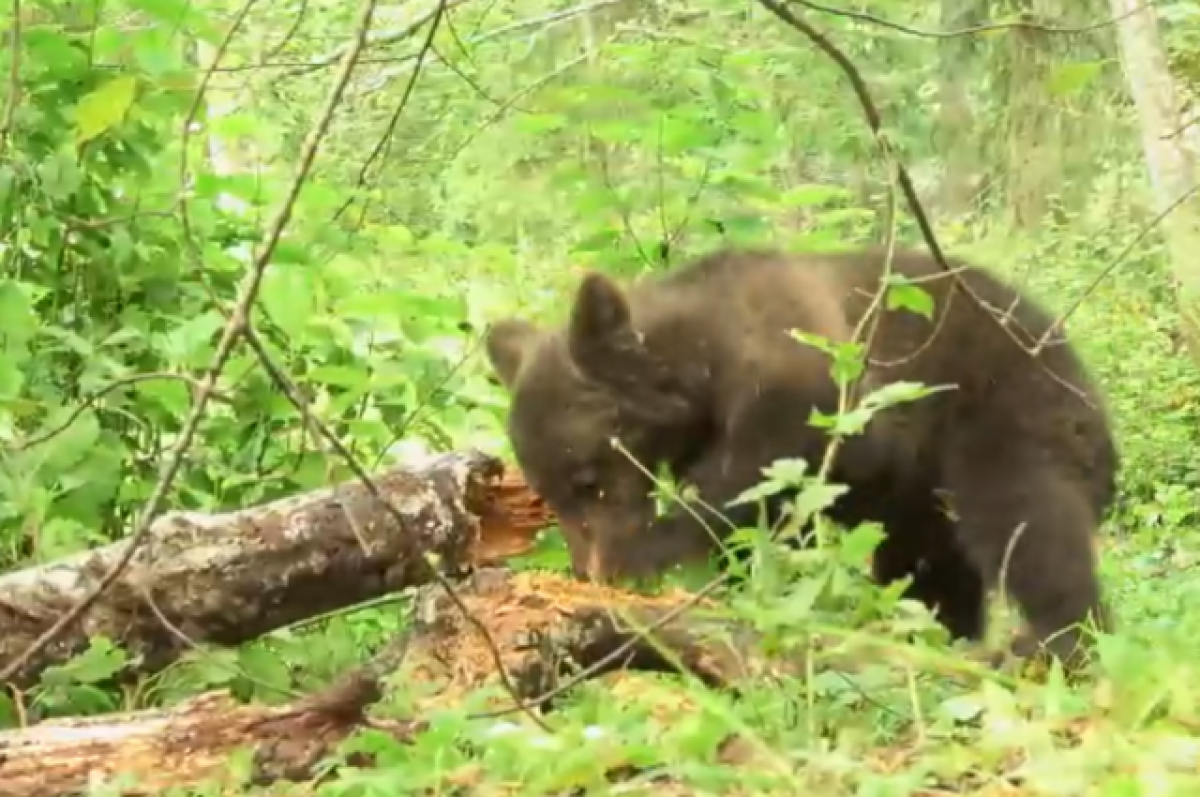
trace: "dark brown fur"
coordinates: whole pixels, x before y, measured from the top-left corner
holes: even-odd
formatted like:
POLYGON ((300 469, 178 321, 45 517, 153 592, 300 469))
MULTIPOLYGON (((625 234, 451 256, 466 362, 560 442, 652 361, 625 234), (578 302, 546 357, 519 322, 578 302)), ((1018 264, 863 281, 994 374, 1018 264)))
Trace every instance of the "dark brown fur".
MULTIPOLYGON (((812 407, 832 414, 838 397, 825 355, 788 337, 793 328, 847 341, 878 287, 884 256, 879 250, 833 255, 795 255, 755 250, 718 252, 624 290, 601 274, 584 277, 565 330, 544 330, 516 318, 495 325, 487 349, 497 374, 513 393, 508 431, 524 475, 560 516, 576 572, 597 578, 652 574, 715 549, 710 532, 684 507, 654 519, 650 478, 608 442, 614 437, 651 472, 662 461, 735 525, 753 525, 756 507, 725 508, 727 502, 762 479, 762 469, 777 458, 804 457, 815 470, 829 438, 808 423, 812 407)), ((1028 653, 1037 641, 1064 658, 1075 650, 1078 632, 1064 629, 1088 618, 1110 628, 1096 574, 1093 534, 1114 496, 1118 458, 1102 401, 1074 350, 1063 341, 1033 359, 923 252, 901 251, 894 256, 893 271, 918 279, 936 301, 933 321, 904 309, 884 313, 875 336, 866 385, 909 380, 957 388, 889 409, 843 447, 832 476, 852 488, 830 514, 841 523, 880 520, 888 533, 874 559, 874 575, 881 583, 912 574, 911 595, 931 606, 954 636, 978 639, 985 630, 986 594, 995 586, 1016 528, 1025 525, 1008 555, 1006 588, 1031 627, 1018 651, 1028 653), (955 522, 934 490, 949 494, 955 522)), ((1049 314, 988 274, 956 261, 951 264, 977 297, 1011 318, 1007 328, 1029 346, 1052 323, 1049 314)), ((731 526, 709 516, 707 528, 724 535, 731 526)))

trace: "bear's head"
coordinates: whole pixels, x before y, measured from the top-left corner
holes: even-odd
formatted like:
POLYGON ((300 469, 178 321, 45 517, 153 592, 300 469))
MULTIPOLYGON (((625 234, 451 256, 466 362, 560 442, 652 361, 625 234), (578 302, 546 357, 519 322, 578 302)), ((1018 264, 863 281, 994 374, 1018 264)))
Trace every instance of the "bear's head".
POLYGON ((689 363, 670 362, 672 354, 654 342, 672 339, 671 330, 655 329, 649 338, 637 327, 628 297, 618 285, 603 275, 590 273, 581 282, 565 329, 544 329, 525 319, 508 319, 492 325, 486 340, 487 355, 497 376, 511 393, 508 433, 517 461, 529 485, 553 508, 566 537, 574 571, 580 576, 603 580, 613 575, 610 552, 637 545, 637 535, 654 519, 653 478, 656 467, 663 461, 678 468, 699 444, 705 411, 702 398, 688 379, 689 363))

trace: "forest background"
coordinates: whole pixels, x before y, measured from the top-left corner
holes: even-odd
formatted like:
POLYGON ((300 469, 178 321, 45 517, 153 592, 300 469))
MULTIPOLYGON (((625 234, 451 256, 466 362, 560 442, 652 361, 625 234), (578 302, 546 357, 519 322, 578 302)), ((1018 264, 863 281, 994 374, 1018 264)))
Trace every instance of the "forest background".
MULTIPOLYGON (((1018 682, 872 662, 850 673, 829 668, 788 692, 766 682, 739 699, 666 678, 695 704, 684 720, 658 721, 645 693, 586 683, 556 713, 555 737, 530 728, 499 735, 496 721, 449 713, 409 747, 370 737, 376 768, 343 767, 319 794, 437 793, 468 769, 479 793, 602 793, 603 772, 618 759, 668 774, 687 793, 747 793, 902 794, 1184 794, 1200 784, 1200 522, 1200 383, 1193 309, 1200 294, 1193 97, 1200 80, 1200 4, 1086 0, 882 0, 784 4, 837 45, 866 85, 884 125, 875 132, 844 68, 762 2, 451 0, 438 4, 313 0, 13 2, 0 15, 0 261, 0 564, 24 569, 127 536, 147 507, 233 510, 352 478, 346 463, 317 445, 250 345, 235 346, 220 371, 215 396, 189 430, 198 384, 223 348, 228 317, 269 252, 250 316, 259 342, 311 400, 312 412, 371 470, 417 449, 506 451, 504 391, 491 381, 478 342, 488 322, 513 312, 558 319, 582 268, 635 277, 728 242, 839 249, 885 238, 924 246, 911 206, 897 193, 894 164, 902 164, 943 248, 1001 270, 1069 319, 1068 329, 1108 393, 1124 456, 1120 500, 1104 531, 1104 572, 1122 627, 1099 647, 1098 677, 1084 684, 1018 682), (716 754, 730 728, 753 740, 758 758, 747 768, 716 754), (168 486, 159 477, 184 433, 192 437, 168 486)), ((167 670, 119 689, 110 682, 129 662, 120 645, 102 638, 26 692, 0 696, 0 722, 164 705, 216 686, 266 703, 319 686, 371 655, 405 622, 394 607, 367 606, 231 649, 200 645, 167 670)), ((883 598, 867 584, 808 590, 827 620, 840 606, 883 598)), ((564 568, 563 543, 551 532, 521 567, 564 568)), ((382 706, 403 710, 403 688, 395 686, 382 706)))

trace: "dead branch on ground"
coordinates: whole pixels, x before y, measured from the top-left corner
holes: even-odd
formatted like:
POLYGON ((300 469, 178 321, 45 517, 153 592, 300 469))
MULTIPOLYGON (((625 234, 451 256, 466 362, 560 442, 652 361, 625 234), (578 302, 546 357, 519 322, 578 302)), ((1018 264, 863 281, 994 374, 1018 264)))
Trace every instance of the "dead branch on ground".
MULTIPOLYGON (((136 659, 139 672, 152 672, 173 661, 191 642, 237 644, 284 625, 429 581, 425 557, 433 557, 443 572, 460 573, 472 566, 498 561, 531 548, 536 531, 550 523, 549 512, 513 471, 506 472, 499 461, 474 451, 436 456, 420 467, 391 469, 374 479, 381 495, 398 510, 399 518, 357 480, 229 513, 171 512, 158 517, 121 576, 81 620, 18 671, 13 681, 20 686, 29 685, 46 666, 62 662, 86 647, 89 637, 107 636, 125 647, 136 659)), ((61 615, 80 600, 126 552, 125 540, 45 565, 0 576, 0 661, 13 661, 61 615)))

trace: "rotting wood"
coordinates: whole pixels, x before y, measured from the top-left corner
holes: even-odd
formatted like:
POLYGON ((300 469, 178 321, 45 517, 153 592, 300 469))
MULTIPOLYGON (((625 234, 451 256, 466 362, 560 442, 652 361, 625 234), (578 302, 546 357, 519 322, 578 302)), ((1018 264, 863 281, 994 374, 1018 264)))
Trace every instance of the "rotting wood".
MULTIPOLYGON (((495 681, 490 659, 477 635, 442 597, 446 593, 434 585, 419 595, 418 623, 360 668, 344 675, 338 683, 310 698, 282 707, 242 706, 220 692, 201 695, 172 708, 98 717, 55 720, 0 733, 0 794, 10 797, 69 795, 98 780, 128 779, 127 795, 150 794, 165 787, 218 782, 230 772, 230 754, 247 749, 252 755, 254 780, 280 794, 307 793, 300 783, 313 777, 315 765, 354 730, 367 724, 405 741, 423 729, 422 712, 459 701, 467 692, 495 681), (417 718, 409 723, 368 717, 365 709, 380 696, 385 680, 413 695, 417 718), (288 782, 301 791, 279 791, 288 782)), ((629 632, 623 625, 606 625, 608 618, 639 616, 649 620, 691 598, 685 591, 650 597, 585 583, 555 574, 482 568, 458 584, 460 596, 492 632, 505 662, 519 676, 524 697, 535 696, 545 683, 546 661, 557 662, 560 651, 572 651, 583 666, 629 632)), ((683 652, 685 660, 709 683, 727 683, 740 675, 733 647, 707 647, 685 632, 668 632, 663 639, 683 652)), ((640 654, 617 665, 625 668, 671 669, 639 648, 640 654)))
POLYGON ((364 718, 361 708, 378 694, 374 682, 352 681, 335 685, 328 693, 285 706, 239 705, 225 692, 207 692, 171 708, 85 718, 65 718, 0 733, 0 793, 8 797, 56 797, 83 793, 89 785, 127 783, 120 793, 128 797, 158 793, 167 787, 231 781, 230 756, 241 749, 252 751, 250 778, 255 783, 301 782, 313 778, 314 766, 355 730, 366 723, 403 741, 422 729, 423 724, 364 718))
MULTIPOLYGON (((26 666, 12 679, 18 687, 28 686, 46 666, 62 662, 85 647, 88 639, 100 635, 114 639, 133 655, 141 672, 152 672, 173 661, 190 642, 236 644, 292 622, 431 580, 423 558, 430 554, 444 573, 452 574, 531 549, 537 531, 552 521, 549 513, 518 476, 498 460, 474 451, 434 456, 419 466, 391 469, 373 478, 380 492, 400 512, 402 524, 356 480, 228 513, 170 512, 157 519, 123 576, 72 629, 26 666)), ((120 542, 57 561, 0 576, 0 662, 12 661, 58 617, 89 591, 121 554, 126 543, 120 542)))
MULTIPOLYGON (((511 573, 500 569, 481 569, 459 584, 455 592, 472 613, 483 620, 522 699, 535 699, 556 686, 563 678, 598 661, 672 611, 695 599, 682 589, 647 596, 544 572, 511 573)), ((416 702, 424 710, 457 704, 469 693, 498 681, 486 644, 441 591, 425 587, 418 594, 417 620, 397 681, 417 686, 427 694, 416 702)), ((746 629, 714 613, 715 603, 703 600, 635 644, 632 650, 597 675, 620 670, 676 672, 671 660, 660 652, 664 648, 679 658, 684 668, 712 686, 727 686, 746 676, 767 673, 775 664, 746 655, 754 649, 746 629)), ((511 705, 511 699, 499 692, 494 708, 511 705)))
MULTIPOLYGON (((808 634, 803 645, 765 645, 762 634, 712 600, 697 600, 694 594, 679 589, 648 595, 577 581, 569 576, 535 571, 512 573, 504 569, 481 568, 456 586, 456 595, 473 615, 483 620, 512 681, 526 702, 538 700, 630 642, 630 648, 590 677, 602 677, 613 673, 686 671, 711 687, 734 688, 747 681, 803 676, 810 658, 818 668, 851 672, 886 661, 896 665, 900 678, 908 666, 955 675, 987 672, 991 654, 986 647, 972 648, 960 657, 947 657, 935 650, 898 647, 885 632, 873 633, 870 627, 830 635, 808 634)), ((417 702, 421 712, 459 703, 470 693, 499 682, 487 646, 442 591, 428 585, 418 590, 416 620, 397 681, 426 692, 417 702)), ((496 688, 489 710, 510 709, 513 700, 496 688)), ((609 680, 618 683, 625 674, 609 680)))

